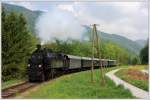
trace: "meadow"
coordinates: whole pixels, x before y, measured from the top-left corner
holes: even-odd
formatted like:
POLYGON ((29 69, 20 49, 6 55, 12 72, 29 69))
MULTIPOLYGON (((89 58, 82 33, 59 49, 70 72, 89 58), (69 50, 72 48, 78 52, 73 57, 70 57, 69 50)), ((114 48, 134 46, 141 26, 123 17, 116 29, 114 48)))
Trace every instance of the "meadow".
MULTIPOLYGON (((90 99, 99 98, 136 98, 134 97, 133 97, 129 90, 125 89, 124 88, 122 85, 116 86, 109 78, 105 77, 105 83, 103 86, 100 79, 101 77, 99 69, 98 69, 94 71, 94 82, 91 82, 91 76, 90 71, 79 72, 77 73, 66 75, 60 77, 51 81, 46 82, 42 84, 37 87, 33 88, 21 95, 19 95, 19 98, 46 98, 44 99, 53 98, 57 99, 64 98, 62 99, 72 98, 76 99, 79 98, 92 98, 90 99)), ((103 71, 106 72, 116 68, 116 67, 112 68, 108 68, 103 71)))

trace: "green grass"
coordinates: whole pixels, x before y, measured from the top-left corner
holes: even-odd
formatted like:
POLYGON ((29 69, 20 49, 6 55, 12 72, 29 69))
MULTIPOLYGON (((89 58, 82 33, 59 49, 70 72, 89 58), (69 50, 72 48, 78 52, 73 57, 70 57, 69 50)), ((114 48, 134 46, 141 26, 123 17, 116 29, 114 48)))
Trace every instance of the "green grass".
MULTIPOLYGON (((81 72, 68 75, 65 75, 51 81, 47 82, 46 82, 35 88, 31 89, 26 93, 20 97, 23 98, 59 98, 136 98, 134 97, 133 97, 129 90, 125 89, 124 88, 124 87, 120 85, 121 86, 116 86, 109 78, 105 77, 105 84, 104 86, 100 84, 100 80, 99 79, 100 77, 99 70, 95 70, 94 72, 95 74, 94 78, 95 82, 93 83, 91 82, 90 71, 81 72)), ((114 69, 116 68, 108 68, 107 71, 114 69)), ((106 72, 106 70, 104 71, 106 72)))
POLYGON ((149 66, 147 65, 132 65, 134 66, 130 65, 132 66, 127 67, 133 69, 142 70, 147 69, 147 71, 149 66))
POLYGON ((8 81, 2 82, 2 89, 6 88, 19 83, 25 81, 25 79, 13 79, 8 81))
MULTIPOLYGON (((127 69, 122 69, 117 72, 115 74, 122 79, 135 86, 144 90, 148 91, 148 87, 149 89, 148 84, 148 80, 140 80, 131 78, 134 77, 126 74, 126 72, 129 70, 127 69)), ((138 69, 138 68, 137 67, 137 69, 138 69)))

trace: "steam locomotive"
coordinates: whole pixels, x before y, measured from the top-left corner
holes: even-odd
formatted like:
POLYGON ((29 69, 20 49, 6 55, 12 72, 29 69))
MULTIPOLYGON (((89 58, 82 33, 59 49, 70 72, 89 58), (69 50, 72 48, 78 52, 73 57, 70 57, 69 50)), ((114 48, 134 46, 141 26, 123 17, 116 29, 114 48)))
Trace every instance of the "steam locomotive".
MULTIPOLYGON (((53 52, 52 50, 45 48, 43 50, 39 44, 37 47, 37 50, 32 53, 31 56, 28 61, 28 67, 27 65, 28 75, 29 81, 43 81, 48 80, 52 78, 53 78, 56 73, 62 73, 67 71, 76 70, 82 70, 89 69, 91 68, 92 58, 84 57, 69 55, 66 54, 53 52)), ((102 66, 107 66, 107 67, 111 66, 115 66, 116 64, 116 60, 103 59, 99 59, 95 58, 93 60, 95 69, 96 67, 97 69, 99 65, 102 64, 102 66)))

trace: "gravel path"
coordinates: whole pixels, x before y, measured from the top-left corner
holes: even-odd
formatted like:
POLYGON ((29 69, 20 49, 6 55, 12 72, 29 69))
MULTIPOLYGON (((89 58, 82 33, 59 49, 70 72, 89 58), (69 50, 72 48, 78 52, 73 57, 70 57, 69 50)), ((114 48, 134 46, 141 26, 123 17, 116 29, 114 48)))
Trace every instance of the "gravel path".
POLYGON ((133 95, 134 96, 138 98, 145 99, 149 99, 150 100, 148 92, 134 86, 124 81, 117 77, 114 73, 120 70, 121 69, 115 69, 117 70, 113 70, 105 74, 107 76, 117 84, 115 85, 119 85, 120 84, 124 86, 125 88, 130 90, 133 95))

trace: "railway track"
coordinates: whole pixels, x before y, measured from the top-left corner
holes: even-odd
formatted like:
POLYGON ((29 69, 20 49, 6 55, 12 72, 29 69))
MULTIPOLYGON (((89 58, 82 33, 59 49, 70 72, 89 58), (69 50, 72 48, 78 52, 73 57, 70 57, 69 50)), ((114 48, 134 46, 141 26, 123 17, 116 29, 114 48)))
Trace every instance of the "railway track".
MULTIPOLYGON (((30 88, 39 85, 37 84, 41 84, 36 82, 32 83, 28 81, 26 81, 24 82, 13 86, 3 89, 2 88, 2 93, 1 97, 4 98, 11 98, 15 96, 16 96, 17 93, 20 93, 25 91, 30 88)), ((66 72, 62 74, 58 74, 53 77, 52 79, 48 80, 49 81, 53 79, 57 78, 63 75, 69 74, 77 72, 81 72, 78 70, 74 70, 72 71, 66 72)))
MULTIPOLYGON (((30 88, 38 85, 39 84, 41 83, 34 82, 34 84, 32 81, 32 83, 28 81, 26 81, 24 82, 13 86, 3 89, 2 88, 2 93, 1 97, 4 98, 11 98, 15 96, 16 96, 17 93, 20 93, 25 91, 30 88)), ((49 81, 53 79, 57 78, 63 75, 77 72, 80 72, 78 71, 74 70, 76 71, 71 71, 63 73, 64 74, 58 74, 57 72, 57 76, 56 74, 52 79, 48 80, 49 81)))
POLYGON ((22 83, 6 88, 4 89, 2 89, 2 98, 9 98, 14 97, 17 93, 24 92, 26 90, 39 84, 40 83, 31 83, 27 81, 22 83))

